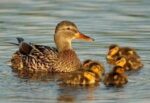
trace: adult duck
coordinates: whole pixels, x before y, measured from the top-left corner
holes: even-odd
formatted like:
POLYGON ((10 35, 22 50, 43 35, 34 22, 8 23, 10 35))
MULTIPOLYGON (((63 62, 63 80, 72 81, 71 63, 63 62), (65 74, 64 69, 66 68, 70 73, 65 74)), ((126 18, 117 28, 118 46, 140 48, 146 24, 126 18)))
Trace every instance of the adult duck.
POLYGON ((54 39, 56 46, 56 48, 42 45, 37 45, 30 43, 26 43, 23 38, 17 38, 19 43, 19 50, 16 51, 13 55, 11 59, 11 62, 13 70, 20 71, 36 72, 40 71, 47 72, 71 72, 80 69, 81 64, 80 61, 71 44, 73 39, 80 39, 85 40, 89 42, 93 41, 95 39, 89 38, 91 37, 85 35, 80 32, 79 31, 77 27, 73 22, 69 21, 60 21, 62 22, 58 23, 55 30, 54 39))

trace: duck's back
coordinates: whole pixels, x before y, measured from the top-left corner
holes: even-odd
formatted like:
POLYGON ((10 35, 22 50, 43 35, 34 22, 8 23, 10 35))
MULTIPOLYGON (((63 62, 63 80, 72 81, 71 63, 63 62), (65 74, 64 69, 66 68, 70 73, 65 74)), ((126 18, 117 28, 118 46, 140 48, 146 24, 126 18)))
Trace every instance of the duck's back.
POLYGON ((18 70, 21 71, 23 70, 31 72, 36 72, 40 71, 45 72, 49 72, 53 71, 53 64, 57 61, 58 57, 58 53, 57 49, 46 46, 39 45, 27 44, 32 47, 29 53, 28 51, 28 54, 23 54, 21 50, 20 52, 20 49, 14 53, 11 59, 12 68, 18 71, 18 70))

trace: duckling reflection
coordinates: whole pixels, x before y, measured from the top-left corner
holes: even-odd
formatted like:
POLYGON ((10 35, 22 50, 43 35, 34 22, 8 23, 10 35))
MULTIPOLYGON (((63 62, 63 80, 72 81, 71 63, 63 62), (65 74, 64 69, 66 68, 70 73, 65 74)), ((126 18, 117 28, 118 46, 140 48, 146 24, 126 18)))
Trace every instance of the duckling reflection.
POLYGON ((61 75, 65 73, 54 73, 42 72, 30 73, 27 71, 21 71, 16 73, 15 72, 15 76, 19 78, 24 79, 28 81, 36 81, 45 82, 54 81, 58 79, 58 77, 59 79, 61 75))
POLYGON ((56 103, 69 103, 67 102, 72 103, 76 103, 77 101, 78 100, 82 98, 84 98, 89 101, 93 100, 91 101, 93 101, 94 98, 95 100, 95 94, 94 96, 95 90, 96 90, 98 86, 93 85, 87 86, 72 85, 59 85, 59 88, 57 100, 58 102, 56 103))

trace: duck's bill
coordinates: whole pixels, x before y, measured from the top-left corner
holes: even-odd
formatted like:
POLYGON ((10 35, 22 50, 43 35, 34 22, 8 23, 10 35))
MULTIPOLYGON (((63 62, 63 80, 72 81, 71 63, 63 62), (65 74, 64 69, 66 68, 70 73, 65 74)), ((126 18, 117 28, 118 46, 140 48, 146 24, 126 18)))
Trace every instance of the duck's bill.
POLYGON ((84 34, 80 32, 79 32, 74 35, 76 35, 76 39, 80 39, 90 42, 94 41, 94 39, 88 36, 87 36, 84 34))

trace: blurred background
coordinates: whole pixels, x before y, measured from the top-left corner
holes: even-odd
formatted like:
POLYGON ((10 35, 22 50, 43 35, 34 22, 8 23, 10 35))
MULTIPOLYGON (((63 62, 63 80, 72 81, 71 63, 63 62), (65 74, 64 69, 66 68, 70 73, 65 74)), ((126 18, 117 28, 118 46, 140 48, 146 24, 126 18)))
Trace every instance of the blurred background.
POLYGON ((75 102, 104 103, 149 103, 150 99, 150 68, 150 23, 150 0, 0 0, 0 103, 43 103, 68 102, 77 103, 75 102), (107 72, 110 69, 106 63, 105 56, 107 52, 109 44, 118 44, 122 46, 130 46, 136 49, 138 53, 141 57, 143 61, 144 65, 143 69, 140 71, 135 73, 129 77, 129 83, 123 88, 118 89, 116 88, 106 88, 101 82, 99 86, 89 88, 77 87, 60 87, 56 82, 56 78, 57 77, 53 76, 47 80, 43 81, 32 80, 24 79, 17 77, 15 73, 13 73, 7 63, 11 57, 12 53, 14 53, 18 48, 6 42, 17 42, 15 37, 23 37, 26 41, 49 46, 55 46, 53 39, 54 32, 56 24, 63 20, 69 20, 75 22, 81 32, 90 36, 96 40, 91 43, 80 41, 74 41, 73 46, 82 61, 89 58, 101 61, 105 66, 107 72))

